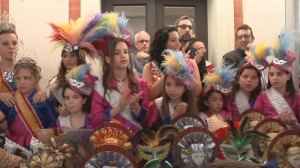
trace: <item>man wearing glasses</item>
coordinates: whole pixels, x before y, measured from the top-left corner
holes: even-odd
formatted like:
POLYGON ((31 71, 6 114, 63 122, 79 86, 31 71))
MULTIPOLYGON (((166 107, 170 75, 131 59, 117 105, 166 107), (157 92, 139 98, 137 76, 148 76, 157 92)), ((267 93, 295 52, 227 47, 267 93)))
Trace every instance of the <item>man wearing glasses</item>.
POLYGON ((238 28, 236 32, 236 40, 238 44, 238 48, 225 54, 223 57, 223 59, 222 64, 227 67, 228 66, 233 66, 230 68, 235 69, 233 68, 238 68, 246 62, 245 58, 246 54, 245 55, 245 50, 248 50, 250 45, 252 44, 255 39, 254 35, 253 34, 252 28, 246 24, 244 24, 238 28))
POLYGON ((141 32, 136 33, 135 38, 135 45, 136 51, 131 54, 132 58, 132 63, 133 67, 136 71, 139 77, 143 77, 142 76, 143 69, 146 63, 150 60, 150 56, 148 53, 150 46, 150 36, 147 32, 143 31, 139 31, 141 32))
POLYGON ((179 34, 182 50, 185 54, 185 51, 189 44, 189 42, 193 35, 193 19, 187 16, 181 16, 180 18, 175 21, 175 26, 177 29, 179 34))

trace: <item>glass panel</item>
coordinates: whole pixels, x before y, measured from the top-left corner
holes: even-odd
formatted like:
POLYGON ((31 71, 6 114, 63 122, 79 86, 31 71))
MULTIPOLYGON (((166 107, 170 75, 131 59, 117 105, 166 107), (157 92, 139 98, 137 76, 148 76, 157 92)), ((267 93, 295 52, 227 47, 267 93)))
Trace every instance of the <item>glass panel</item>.
MULTIPOLYGON (((181 16, 186 15, 194 19, 195 17, 195 7, 183 7, 165 6, 164 9, 164 22, 165 26, 173 26, 176 20, 181 17, 181 16)), ((195 24, 194 26, 196 26, 195 24)))
POLYGON ((134 34, 142 30, 145 30, 146 32, 146 7, 144 6, 114 6, 114 11, 122 12, 122 10, 125 14, 125 15, 129 20, 128 22, 130 27, 133 29, 134 33, 134 34))

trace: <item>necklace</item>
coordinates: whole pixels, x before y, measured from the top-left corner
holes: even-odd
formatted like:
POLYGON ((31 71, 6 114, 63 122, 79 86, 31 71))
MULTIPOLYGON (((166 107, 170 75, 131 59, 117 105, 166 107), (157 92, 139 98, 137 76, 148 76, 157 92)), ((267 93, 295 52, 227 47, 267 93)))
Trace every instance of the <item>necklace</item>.
POLYGON ((125 78, 120 81, 116 79, 118 86, 121 87, 124 83, 127 78, 127 75, 125 78))

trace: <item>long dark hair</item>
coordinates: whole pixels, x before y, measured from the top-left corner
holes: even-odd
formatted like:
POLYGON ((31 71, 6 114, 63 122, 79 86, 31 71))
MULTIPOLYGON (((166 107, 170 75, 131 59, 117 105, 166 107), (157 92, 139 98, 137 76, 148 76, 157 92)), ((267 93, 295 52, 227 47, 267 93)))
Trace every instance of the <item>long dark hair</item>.
MULTIPOLYGON (((286 71, 282 71, 286 73, 286 74, 290 74, 290 78, 287 82, 286 87, 286 91, 288 91, 291 96, 292 100, 292 104, 290 105, 293 105, 295 101, 296 97, 296 93, 298 92, 295 87, 294 85, 293 78, 291 73, 286 71)), ((272 86, 271 82, 268 82, 267 87, 267 89, 271 88, 272 86)), ((270 67, 275 65, 272 64, 268 67, 270 68, 270 67)), ((269 77, 268 76, 268 81, 270 81, 269 77)))
POLYGON ((158 65, 158 69, 159 68, 161 67, 161 63, 164 61, 164 57, 162 56, 161 55, 163 51, 164 50, 166 49, 166 45, 168 41, 169 37, 169 33, 172 32, 176 31, 177 33, 177 29, 174 27, 163 27, 156 31, 154 38, 151 44, 150 45, 150 51, 149 51, 151 59, 149 60, 152 61, 156 61, 158 65))
POLYGON ((202 111, 208 110, 208 106, 206 104, 205 106, 205 101, 207 101, 212 94, 216 92, 217 93, 221 94, 223 98, 223 106, 222 110, 224 108, 225 102, 225 97, 226 99, 225 95, 216 90, 212 88, 213 89, 209 90, 205 95, 203 91, 200 95, 200 100, 198 104, 198 111, 200 112, 204 112, 202 111))
POLYGON ((256 98, 261 91, 262 83, 261 85, 261 80, 260 78, 261 76, 258 70, 252 65, 248 63, 245 63, 245 64, 241 66, 237 72, 235 79, 233 83, 233 87, 231 93, 230 93, 226 102, 229 102, 234 101, 235 98, 237 93, 240 89, 239 78, 244 71, 244 70, 248 69, 251 70, 255 70, 257 73, 258 78, 259 76, 258 82, 259 82, 257 87, 254 89, 250 95, 250 100, 248 101, 251 101, 251 99, 256 99, 256 98))
MULTIPOLYGON (((58 69, 58 74, 56 75, 57 79, 56 81, 57 83, 56 89, 63 87, 65 83, 67 83, 66 79, 65 78, 65 77, 67 70, 63 63, 63 58, 62 58, 60 63, 60 65, 58 69)), ((76 53, 76 54, 78 58, 78 63, 77 65, 87 64, 86 63, 86 61, 84 57, 79 56, 78 52, 77 54, 76 52, 73 53, 76 53)), ((63 53, 66 51, 62 51, 61 56, 62 57, 63 53)))
MULTIPOLYGON (((163 87, 164 87, 162 94, 162 102, 160 112, 161 110, 161 116, 162 118, 166 118, 170 116, 169 104, 170 100, 169 96, 167 95, 165 87, 166 83, 167 76, 168 77, 172 77, 168 75, 165 75, 164 78, 164 83, 163 87)), ((181 98, 181 101, 187 103, 188 105, 187 113, 194 114, 198 113, 197 112, 197 109, 195 103, 194 97, 190 89, 189 91, 185 85, 186 89, 186 90, 183 94, 181 98)))
MULTIPOLYGON (((82 94, 78 94, 84 99, 86 98, 86 102, 84 103, 82 108, 82 112, 85 113, 89 114, 91 110, 91 104, 92 96, 87 96, 82 94)), ((62 92, 63 95, 61 96, 65 97, 65 93, 66 89, 69 89, 73 90, 67 82, 66 84, 64 84, 62 92)))
MULTIPOLYGON (((107 90, 115 89, 117 88, 113 88, 110 84, 109 81, 112 79, 113 75, 112 62, 114 61, 111 61, 111 64, 109 64, 105 61, 103 61, 103 78, 104 96, 107 92, 107 90)), ((114 60, 115 53, 116 47, 118 43, 123 42, 128 46, 128 49, 130 49, 130 45, 129 47, 127 43, 123 40, 118 38, 114 38, 110 40, 109 41, 106 50, 106 52, 111 59, 112 60, 114 60)), ((130 84, 130 89, 132 93, 137 93, 138 91, 138 87, 134 77, 134 74, 133 69, 131 65, 130 64, 127 68, 127 73, 130 80, 131 86, 130 84)), ((130 58, 129 62, 131 62, 131 58, 130 53, 129 51, 129 60, 130 58)))

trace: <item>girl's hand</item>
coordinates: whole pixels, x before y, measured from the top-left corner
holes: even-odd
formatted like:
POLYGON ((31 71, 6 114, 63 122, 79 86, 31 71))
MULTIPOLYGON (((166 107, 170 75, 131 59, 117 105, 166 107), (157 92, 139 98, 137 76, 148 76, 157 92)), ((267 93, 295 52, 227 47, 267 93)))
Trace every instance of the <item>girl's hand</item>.
POLYGON ((0 101, 2 101, 6 106, 11 107, 15 104, 16 100, 13 94, 13 92, 8 92, 10 93, 0 93, 0 101))
POLYGON ((293 126, 297 124, 297 120, 293 112, 294 111, 289 110, 291 111, 288 111, 284 112, 279 115, 280 117, 280 119, 282 122, 287 124, 293 126))
POLYGON ((180 103, 176 105, 175 110, 175 112, 172 118, 173 119, 178 116, 185 113, 187 110, 188 104, 184 102, 180 102, 180 103))
POLYGON ((1 121, 0 126, 0 130, 6 130, 7 128, 7 122, 5 118, 6 118, 4 114, 2 114, 4 113, 0 111, 0 119, 1 121))
POLYGON ((70 115, 70 112, 64 107, 66 106, 59 106, 57 109, 57 110, 59 114, 59 115, 66 116, 70 115))
POLYGON ((35 104, 40 103, 45 101, 47 96, 46 92, 43 90, 38 90, 35 94, 33 98, 33 104, 35 104))
POLYGON ((143 91, 139 91, 141 92, 135 93, 134 94, 129 96, 128 98, 129 104, 130 102, 130 107, 132 107, 132 108, 137 106, 138 104, 139 106, 139 101, 141 100, 143 95, 143 91))
POLYGON ((121 97, 118 105, 121 110, 124 109, 128 100, 127 100, 131 92, 132 91, 128 88, 124 89, 121 93, 121 97))

